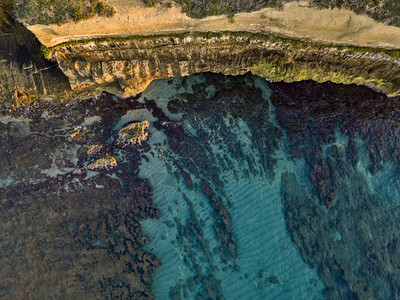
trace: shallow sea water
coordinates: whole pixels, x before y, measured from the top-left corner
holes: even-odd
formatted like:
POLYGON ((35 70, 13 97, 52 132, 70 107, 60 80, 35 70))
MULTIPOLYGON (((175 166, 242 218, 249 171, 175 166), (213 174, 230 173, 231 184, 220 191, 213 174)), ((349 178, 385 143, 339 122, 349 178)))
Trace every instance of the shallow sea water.
MULTIPOLYGON (((157 94, 157 82, 149 90, 158 106, 168 110, 170 101, 178 97, 181 111, 175 116, 168 111, 170 119, 181 120, 184 133, 200 141, 214 172, 219 177, 214 187, 232 219, 232 234, 236 240, 237 257, 227 259, 220 251, 221 245, 215 230, 215 213, 201 187, 201 175, 191 174, 194 188, 190 190, 169 159, 181 159, 181 152, 175 153, 168 147, 167 137, 153 128, 153 136, 149 143, 158 150, 156 155, 147 154, 148 160, 140 166, 140 177, 149 178, 154 190, 154 201, 162 213, 161 222, 146 219, 143 223, 143 232, 152 240, 146 249, 162 259, 163 264, 154 275, 153 291, 157 299, 189 299, 205 293, 211 298, 240 299, 329 299, 350 298, 359 293, 356 282, 364 268, 387 268, 370 261, 369 255, 382 251, 369 248, 353 240, 359 235, 369 234, 370 238, 380 239, 379 230, 373 232, 375 226, 385 226, 379 214, 386 214, 390 206, 398 206, 400 197, 398 169, 395 161, 382 163, 375 172, 371 161, 372 147, 377 147, 377 152, 386 151, 376 135, 357 137, 357 131, 349 135, 339 129, 342 124, 337 121, 332 129, 324 129, 331 115, 324 115, 319 111, 308 119, 311 129, 314 123, 323 125, 301 135, 290 136, 282 118, 278 120, 271 96, 274 92, 265 80, 258 78, 245 78, 242 84, 261 91, 262 97, 268 108, 247 118, 241 116, 241 104, 257 111, 259 102, 240 102, 240 92, 226 96, 217 92, 222 89, 229 90, 232 84, 229 78, 219 86, 211 85, 206 75, 195 75, 185 79, 179 78, 158 82, 162 88, 169 82, 169 95, 157 94), (333 270, 335 264, 327 263, 328 257, 337 257, 339 268, 355 268, 354 278, 338 277, 333 270), (202 226, 202 238, 208 250, 196 246, 191 237, 193 218, 202 226), (290 151, 297 137, 297 143, 305 145, 311 155, 294 159, 290 151), (271 148, 256 148, 254 141, 262 134, 266 140, 276 140, 276 145, 271 148), (293 214, 300 214, 299 224, 288 225, 293 214), (369 201, 380 209, 363 211, 369 201), (308 208, 299 206, 300 198, 308 198, 308 208), (354 209, 354 219, 341 218, 340 214, 348 215, 354 209), (377 222, 354 221, 372 216, 377 222), (284 182, 288 175, 295 180, 288 187, 284 182), (358 161, 352 168, 349 164, 353 154, 358 161), (319 217, 309 210, 318 205, 319 217), (192 97, 201 91, 196 85, 200 85, 207 93, 192 97), (262 118, 262 122, 254 126, 252 118, 262 118), (323 136, 327 130, 331 131, 330 141, 323 136), (323 254, 324 247, 332 248, 332 253, 323 254), (333 292, 330 280, 338 280, 333 292), (326 208, 317 203, 326 198, 326 208), (222 118, 211 117, 216 113, 224 114, 222 118), (358 256, 363 249, 371 254, 358 256), (348 148, 353 138, 356 148, 348 148), (320 226, 325 230, 322 234, 314 226, 320 226), (356 202, 346 208, 345 201, 356 202), (311 145, 322 138, 320 145, 311 145), (299 184, 299 190, 292 185, 299 184), (197 102, 203 97, 204 103, 197 102), (289 211, 292 206, 296 212, 289 211), (289 198, 284 193, 292 194, 289 198)), ((383 278, 379 277, 361 292, 368 299, 385 298, 395 290, 397 285, 378 287, 383 278)), ((381 125, 372 114, 370 123, 364 123, 370 132, 379 127, 392 129, 383 118, 381 125)), ((377 242, 381 247, 397 240, 398 232, 393 228, 389 240, 377 242)), ((388 225, 397 219, 397 211, 389 217, 388 225)), ((392 281, 396 276, 386 271, 385 277, 392 281)), ((310 107, 319 99, 310 101, 310 107)), ((290 130, 297 131, 295 123, 290 130)), ((394 264, 392 260, 381 264, 394 264)), ((305 111, 299 110, 299 118, 305 111)), ((375 276, 373 271, 366 277, 375 276)), ((391 252, 388 256, 398 255, 391 252)))
MULTIPOLYGON (((188 279, 197 275, 188 263, 185 248, 192 246, 178 243, 179 227, 176 223, 185 224, 192 218, 184 194, 191 202, 194 213, 200 222, 204 222, 203 237, 211 252, 212 262, 200 259, 199 265, 202 270, 210 270, 215 278, 221 282, 221 292, 225 299, 322 299, 323 284, 320 280, 315 270, 310 269, 302 259, 285 226, 280 197, 280 177, 283 170, 296 169, 293 163, 289 162, 283 150, 275 154, 279 162, 275 168, 276 179, 270 183, 264 175, 251 175, 247 177, 243 174, 247 168, 238 161, 232 170, 226 170, 218 163, 212 166, 224 182, 223 190, 231 204, 229 211, 232 217, 233 233, 237 239, 238 257, 229 265, 211 250, 219 246, 213 227, 213 217, 206 198, 199 189, 189 190, 184 182, 178 181, 173 171, 168 171, 167 166, 170 162, 165 157, 174 155, 168 146, 162 146, 156 155, 147 154, 148 161, 141 164, 140 176, 149 179, 154 189, 153 201, 161 211, 161 220, 143 220, 143 233, 152 240, 146 249, 162 259, 163 264, 154 275, 153 291, 157 299, 166 299, 170 297, 170 287, 177 286, 183 287, 175 297, 194 298, 201 289, 196 286, 192 291, 187 291, 188 279)), ((232 132, 236 137, 236 142, 240 144, 246 154, 258 158, 250 146, 252 137, 244 121, 237 118, 236 126, 231 128, 232 132)), ((167 137, 153 128, 149 130, 152 135, 149 144, 155 149, 157 144, 164 144, 167 137)), ((168 102, 177 95, 166 96, 150 92, 159 107, 167 107, 168 102)), ((207 155, 214 156, 230 155, 224 148, 210 142, 211 150, 207 155)), ((263 91, 266 102, 271 91, 266 81, 260 80, 256 83, 263 91)), ((196 132, 183 117, 183 129, 196 137, 196 132)), ((203 129, 208 131, 211 136, 218 135, 205 125, 203 129)), ((200 257, 204 254, 201 248, 194 256, 200 257)), ((167 79, 158 83, 162 89, 167 79)), ((202 80, 197 77, 193 77, 194 83, 202 80)), ((189 80, 187 90, 191 93, 189 80)), ((181 79, 173 79, 178 83, 181 79)), ((174 93, 182 93, 181 89, 174 93)))
POLYGON ((249 74, 237 77, 205 73, 185 77, 154 81, 140 96, 124 99, 105 93, 97 98, 84 100, 57 113, 46 110, 21 116, 0 116, 1 165, 0 170, 0 227, 0 283, 0 293, 15 298, 59 298, 61 294, 76 299, 150 299, 225 299, 400 299, 400 163, 400 98, 387 98, 367 88, 310 82, 294 83, 273 83, 249 74), (140 145, 118 144, 118 131, 129 123, 149 120, 149 138, 140 145), (89 171, 88 166, 106 153, 114 157, 119 166, 89 171), (60 288, 50 289, 42 284, 43 280, 60 288), (11 264, 19 267, 15 272, 10 269, 11 264))

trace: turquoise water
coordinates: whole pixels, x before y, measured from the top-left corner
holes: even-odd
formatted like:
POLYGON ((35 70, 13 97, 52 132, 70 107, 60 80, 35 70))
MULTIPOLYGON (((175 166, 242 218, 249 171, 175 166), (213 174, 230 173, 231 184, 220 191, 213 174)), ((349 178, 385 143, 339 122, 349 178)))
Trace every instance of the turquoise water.
MULTIPOLYGON (((282 172, 287 170, 300 171, 300 177, 304 162, 300 161, 295 164, 288 160, 286 152, 282 149, 274 154, 278 162, 276 167, 274 180, 269 180, 259 165, 251 172, 247 166, 235 160, 225 148, 214 142, 219 138, 219 128, 210 128, 199 115, 196 121, 202 124, 202 129, 207 131, 213 139, 207 145, 210 150, 206 153, 217 163, 211 167, 219 174, 223 184, 222 191, 225 195, 224 200, 232 219, 232 231, 237 241, 238 256, 234 259, 226 259, 217 251, 220 246, 213 229, 214 219, 208 200, 199 188, 200 182, 194 179, 194 187, 191 191, 182 179, 178 180, 175 174, 177 170, 171 163, 171 158, 177 157, 167 145, 165 134, 153 127, 150 130, 151 138, 148 142, 153 150, 146 154, 148 161, 143 161, 140 167, 140 177, 149 179, 154 190, 153 201, 161 212, 161 220, 148 219, 142 222, 143 232, 151 241, 146 249, 161 259, 163 263, 153 276, 154 282, 152 289, 156 299, 166 299, 171 297, 188 299, 193 298, 200 292, 215 288, 214 293, 222 295, 227 299, 322 299, 323 284, 315 271, 308 267, 302 259, 298 249, 291 239, 284 221, 280 196, 280 179, 282 172), (202 244, 185 236, 186 232, 196 232, 196 226, 201 228, 202 244), (217 157, 229 157, 234 163, 228 171, 217 157), (212 284, 206 280, 213 277, 212 284), (182 237, 182 227, 185 231, 182 237)), ((236 117, 234 126, 230 126, 229 130, 235 137, 235 141, 246 155, 257 161, 261 158, 251 147, 252 135, 244 120, 236 117)), ((166 107, 169 101, 183 90, 169 91, 172 95, 165 94, 166 80, 154 83, 155 89, 161 88, 165 93, 161 95, 150 86, 143 96, 153 98, 159 107, 166 107)), ((271 92, 266 81, 260 79, 256 83, 262 90, 267 101, 271 92)), ((197 132, 183 116, 183 129, 189 134, 196 137, 197 132)), ((151 117, 135 112, 131 119, 151 119, 151 117)), ((267 112, 272 123, 276 123, 273 108, 267 112)), ((229 126, 230 115, 225 115, 224 124, 229 126)), ((194 82, 201 82, 201 76, 192 78, 194 82)), ((177 78, 171 86, 178 84, 181 79, 177 78)), ((186 89, 191 92, 190 81, 186 89)), ((171 115, 177 119, 181 116, 171 115)))
POLYGON ((0 234, 1 294, 9 294, 19 298, 75 298, 79 295, 100 299, 187 299, 398 299, 400 294, 400 98, 388 98, 367 88, 310 82, 292 83, 271 83, 250 74, 236 77, 205 73, 185 77, 154 81, 140 96, 123 99, 107 93, 62 107, 21 111, 20 115, 4 115, 0 117, 0 213, 5 234, 0 234), (148 139, 140 144, 118 143, 119 130, 129 123, 149 120, 148 139), (104 166, 88 171, 88 165, 108 157, 104 166), (27 284, 35 288, 26 291, 27 284), (18 266, 16 271, 8 266, 18 266))
MULTIPOLYGON (((152 240, 145 249, 161 259, 163 263, 153 276, 152 291, 157 299, 348 299, 388 299, 398 287, 391 283, 397 275, 387 271, 392 268, 398 235, 397 212, 390 207, 398 207, 400 196, 400 183, 396 161, 387 160, 396 152, 396 131, 392 132, 393 120, 377 119, 374 113, 361 123, 364 127, 354 130, 352 126, 360 126, 357 119, 344 126, 351 116, 364 113, 358 108, 349 107, 343 110, 331 107, 332 112, 326 111, 326 102, 300 95, 279 104, 280 95, 272 97, 275 92, 264 79, 248 76, 240 79, 218 75, 199 74, 187 77, 155 81, 144 94, 141 101, 152 98, 165 115, 151 107, 144 118, 154 120, 149 143, 151 150, 141 164, 139 176, 149 179, 154 189, 153 201, 161 212, 161 220, 143 220, 143 233, 152 240), (157 120, 167 124, 171 119, 182 123, 182 131, 174 131, 158 125, 157 120), (384 252, 386 257, 375 261, 370 257, 379 257, 384 252), (304 101, 309 101, 308 107, 301 108, 304 101), (305 112, 311 114, 308 119, 304 119, 305 112), (305 128, 301 120, 307 120, 305 128)), ((311 92, 307 88, 299 87, 306 94, 311 92)))

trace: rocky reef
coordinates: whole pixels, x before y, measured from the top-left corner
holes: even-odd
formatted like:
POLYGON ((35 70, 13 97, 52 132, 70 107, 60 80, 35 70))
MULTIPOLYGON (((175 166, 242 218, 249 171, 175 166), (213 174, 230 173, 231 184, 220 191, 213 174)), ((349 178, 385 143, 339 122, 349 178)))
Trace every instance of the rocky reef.
MULTIPOLYGON (((261 226, 261 221, 246 228, 246 222, 235 214, 236 208, 242 217, 248 204, 249 220, 257 220, 257 212, 273 202, 274 187, 279 186, 278 198, 282 205, 277 212, 285 221, 288 234, 297 248, 304 262, 320 275, 313 282, 321 280, 323 285, 321 299, 395 299, 399 292, 399 225, 397 221, 399 214, 399 113, 400 97, 390 97, 366 87, 307 81, 299 83, 270 83, 271 94, 260 88, 262 80, 250 75, 236 77, 205 73, 178 80, 167 81, 178 90, 166 107, 159 101, 146 100, 146 105, 157 119, 154 123, 155 129, 164 131, 169 149, 162 142, 158 154, 150 157, 146 169, 158 164, 155 157, 160 156, 178 182, 182 182, 172 200, 181 203, 175 211, 171 204, 171 214, 164 237, 176 228, 176 246, 181 252, 188 271, 177 278, 169 293, 172 299, 191 298, 198 286, 203 299, 223 297, 241 300, 236 291, 230 294, 230 269, 242 275, 242 281, 236 278, 236 285, 249 290, 248 295, 254 292, 243 271, 248 266, 240 261, 245 252, 241 232, 249 239, 258 227, 264 236, 276 229, 270 209, 263 210, 263 217, 269 220, 268 225, 261 226), (212 226, 218 246, 213 248, 205 224, 200 231, 198 224, 208 219, 213 219, 212 226), (245 182, 254 183, 253 190, 261 189, 258 179, 267 186, 265 191, 252 194, 245 182), (211 214, 204 214, 199 202, 208 208, 211 214), (204 261, 195 259, 204 256, 204 261)), ((272 299, 270 285, 282 285, 278 299, 291 299, 284 291, 290 290, 288 279, 283 279, 284 273, 269 266, 270 274, 264 278, 261 258, 274 259, 266 253, 269 247, 277 249, 284 237, 265 242, 260 246, 259 269, 253 269, 255 274, 260 274, 256 282, 258 299, 272 299)), ((297 293, 297 299, 314 299, 304 291, 297 293)), ((283 262, 285 250, 280 249, 275 255, 283 262)), ((286 263, 281 270, 287 268, 292 275, 294 265, 286 263)), ((163 194, 159 203, 163 205, 169 197, 163 194)))
POLYGON ((394 299, 399 292, 399 206, 400 98, 387 96, 365 87, 308 81, 300 83, 271 83, 250 74, 238 76, 205 73, 182 78, 159 81, 162 98, 153 87, 136 97, 120 98, 108 93, 65 105, 52 103, 50 107, 35 107, 0 116, 0 294, 3 299, 71 298, 176 299, 192 298, 211 299, 275 298, 296 294, 302 299, 394 299), (118 142, 120 132, 133 124, 140 127, 139 133, 151 133, 151 138, 127 147, 118 142), (158 274, 165 265, 164 277, 158 274))
POLYGON ((74 42, 58 45, 53 48, 50 55, 68 77, 73 89, 104 84, 115 84, 111 90, 118 93, 135 94, 145 89, 153 79, 188 75, 201 72, 210 72, 237 75, 251 72, 272 81, 283 81, 290 82, 310 79, 320 82, 331 81, 337 83, 366 85, 381 90, 390 95, 398 94, 400 89, 400 59, 390 53, 398 53, 376 49, 356 49, 352 47, 327 46, 297 41, 287 40, 261 34, 239 33, 210 33, 148 37, 112 38, 74 42))
POLYGON ((389 98, 363 87, 339 86, 331 84, 318 84, 314 82, 304 82, 300 84, 272 83, 271 87, 275 90, 271 100, 277 108, 276 112, 278 121, 287 133, 289 150, 294 161, 305 160, 307 167, 307 176, 312 188, 300 183, 300 176, 291 171, 283 172, 281 182, 281 195, 284 208, 285 221, 294 241, 298 246, 305 261, 312 267, 317 269, 326 286, 325 295, 327 299, 395 299, 399 293, 398 233, 399 229, 398 219, 399 213, 397 185, 390 182, 399 178, 398 158, 400 151, 398 139, 400 127, 399 118, 400 97, 389 98), (372 184, 370 178, 379 178, 378 183, 372 184), (382 193, 382 189, 388 188, 390 193, 382 193))
POLYGON ((161 264, 160 260, 142 248, 150 241, 141 233, 141 220, 148 218, 159 218, 159 210, 151 203, 152 190, 147 179, 138 178, 138 162, 141 154, 137 148, 128 148, 125 152, 126 159, 115 168, 117 161, 113 156, 117 156, 119 149, 106 142, 112 131, 114 123, 127 111, 141 106, 136 98, 122 99, 103 94, 96 98, 90 98, 71 105, 54 105, 46 110, 41 107, 18 111, 19 115, 0 116, 0 232, 0 299, 40 299, 55 298, 85 299, 89 298, 104 299, 153 299, 151 288, 152 280, 151 275, 161 264), (85 126, 85 135, 70 139, 70 133, 85 126))

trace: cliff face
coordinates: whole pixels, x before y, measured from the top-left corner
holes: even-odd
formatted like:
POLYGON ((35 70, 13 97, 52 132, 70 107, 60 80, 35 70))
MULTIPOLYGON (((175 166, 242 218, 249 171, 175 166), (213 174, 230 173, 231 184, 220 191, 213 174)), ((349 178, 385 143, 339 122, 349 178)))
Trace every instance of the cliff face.
POLYGON ((13 16, 9 12, 9 8, 6 3, 0 6, 0 102, 8 101, 12 98, 18 98, 18 95, 27 93, 32 94, 47 94, 70 89, 68 78, 58 69, 56 63, 46 60, 40 50, 41 44, 37 39, 34 34, 27 29, 20 23, 14 20, 13 16))
POLYGON ((235 75, 251 72, 272 81, 283 81, 290 82, 310 79, 320 82, 331 81, 337 83, 349 84, 353 83, 366 85, 381 90, 390 95, 400 94, 400 59, 381 53, 358 52, 347 49, 340 50, 334 47, 300 47, 294 44, 274 41, 245 35, 237 35, 224 34, 217 37, 184 36, 180 37, 170 36, 146 38, 135 37, 117 40, 90 41, 60 45, 52 50, 51 57, 58 62, 59 66, 68 77, 73 89, 79 89, 84 87, 114 83, 112 91, 116 92, 115 87, 126 94, 133 94, 143 91, 152 80, 203 72, 211 72, 235 75))

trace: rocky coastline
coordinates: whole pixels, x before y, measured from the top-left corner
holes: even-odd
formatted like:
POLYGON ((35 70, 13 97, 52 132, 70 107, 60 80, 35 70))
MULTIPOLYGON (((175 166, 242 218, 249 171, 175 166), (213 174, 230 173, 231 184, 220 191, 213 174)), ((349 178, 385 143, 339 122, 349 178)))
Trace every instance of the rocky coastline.
MULTIPOLYGON (((289 284, 282 273, 267 270, 261 263, 250 273, 240 260, 243 244, 238 226, 238 208, 249 203, 251 208, 275 201, 260 194, 241 203, 235 201, 231 188, 261 179, 270 192, 277 186, 283 225, 304 263, 318 274, 306 288, 312 292, 320 279, 325 299, 393 299, 399 294, 400 262, 398 258, 399 207, 397 202, 369 187, 372 178, 399 177, 398 159, 400 152, 400 53, 398 49, 322 43, 259 32, 238 31, 170 33, 151 36, 119 36, 72 40, 47 48, 22 24, 0 10, 1 39, 0 50, 0 106, 0 148, 0 298, 9 299, 73 298, 154 299, 154 273, 169 262, 148 244, 157 240, 146 233, 144 220, 161 222, 164 215, 174 215, 164 224, 173 235, 160 235, 159 241, 171 238, 191 276, 180 277, 169 288, 169 298, 223 299, 227 289, 220 275, 239 274, 237 280, 265 295, 289 284), (169 175, 180 186, 164 185, 178 194, 165 208, 157 202, 156 184, 151 181, 169 175), (157 82, 174 92, 166 103, 146 88, 154 79, 181 77, 157 82), (166 168, 144 177, 143 170, 161 163, 166 168)), ((285 254, 291 243, 278 251, 285 254)), ((279 244, 271 238, 273 248, 279 244)))
MULTIPOLYGON (((205 20, 200 27, 193 23, 174 32, 166 27, 157 34, 150 34, 145 30, 142 35, 134 25, 130 34, 126 32, 104 34, 107 28, 100 27, 98 34, 66 37, 59 36, 58 42, 45 42, 44 32, 52 32, 52 27, 44 28, 28 27, 32 33, 21 23, 12 18, 5 6, 0 9, 2 13, 1 21, 3 25, 0 33, 5 42, 0 47, 1 103, 11 103, 18 106, 30 105, 44 98, 56 100, 78 97, 82 98, 106 91, 125 97, 140 93, 155 79, 183 76, 204 72, 221 73, 225 75, 240 75, 250 72, 273 82, 292 82, 305 80, 364 85, 391 96, 400 95, 400 51, 397 47, 397 30, 388 26, 388 34, 393 35, 393 42, 390 46, 385 39, 360 42, 342 42, 337 37, 328 42, 318 39, 318 32, 314 33, 316 38, 300 35, 295 39, 289 30, 275 33, 263 29, 249 28, 243 31, 221 21, 205 20), (215 30, 207 27, 208 22, 218 25, 215 30)), ((276 12, 254 13, 254 22, 267 22, 276 12)), ((238 14, 236 27, 242 29, 249 15, 238 14)), ((333 29, 324 23, 321 28, 336 34, 340 26, 333 29)), ((343 31, 350 38, 358 38, 352 31, 343 31)), ((352 30, 356 32, 357 21, 353 21, 352 30)), ((121 18, 125 15, 117 11, 117 15, 121 18)), ((190 22, 182 17, 182 24, 190 22)), ((337 14, 342 23, 342 12, 337 14)))

